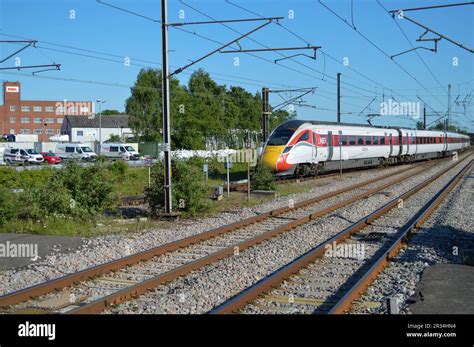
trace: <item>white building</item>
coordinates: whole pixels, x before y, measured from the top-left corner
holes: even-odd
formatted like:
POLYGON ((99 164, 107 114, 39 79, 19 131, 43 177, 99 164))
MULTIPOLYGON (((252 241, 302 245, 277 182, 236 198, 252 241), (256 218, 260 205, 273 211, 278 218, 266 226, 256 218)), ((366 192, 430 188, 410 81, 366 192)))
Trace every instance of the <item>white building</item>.
POLYGON ((128 122, 128 115, 104 115, 100 116, 96 115, 94 117, 88 116, 65 116, 61 130, 61 134, 68 135, 71 142, 91 142, 98 141, 105 142, 109 140, 112 135, 118 135, 122 140, 127 138, 133 136, 132 131, 129 127, 128 122))

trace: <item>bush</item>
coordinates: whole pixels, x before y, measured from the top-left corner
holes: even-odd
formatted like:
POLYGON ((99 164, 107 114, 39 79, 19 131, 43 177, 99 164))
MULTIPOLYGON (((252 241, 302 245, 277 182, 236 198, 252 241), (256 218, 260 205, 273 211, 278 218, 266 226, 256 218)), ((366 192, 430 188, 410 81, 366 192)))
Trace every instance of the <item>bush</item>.
POLYGON ((18 209, 17 197, 11 192, 4 188, 0 187, 0 225, 3 225, 9 221, 17 217, 18 209))
POLYGON ((256 166, 252 173, 251 178, 251 186, 253 190, 275 190, 276 186, 274 176, 271 170, 260 161, 259 161, 256 166))
MULTIPOLYGON (((210 206, 207 202, 208 196, 208 189, 202 179, 202 173, 200 169, 193 165, 184 161, 176 160, 172 162, 172 202, 175 210, 184 211, 187 215, 194 216, 207 210, 210 206)), ((148 202, 151 214, 155 216, 161 211, 164 205, 164 182, 163 178, 164 174, 164 167, 163 163, 157 163, 152 167, 151 182, 151 188, 145 188, 146 201, 148 202)))
POLYGON ((55 216, 59 215, 63 216, 67 216, 74 214, 75 204, 70 193, 64 186, 62 182, 56 178, 52 178, 45 186, 25 191, 19 198, 22 206, 25 206, 21 210, 20 217, 26 219, 42 220, 49 216, 55 216))
POLYGON ((56 172, 54 179, 59 180, 69 193, 76 204, 76 208, 79 208, 93 214, 101 212, 111 204, 111 195, 113 187, 109 176, 106 167, 97 162, 93 166, 81 167, 76 162, 71 162, 62 170, 56 172))
POLYGON ((116 178, 122 181, 128 170, 128 165, 125 161, 121 160, 120 160, 113 162, 108 168, 110 172, 116 176, 116 178))
POLYGON ((28 189, 32 187, 41 187, 53 176, 54 170, 50 168, 43 168, 40 170, 30 170, 18 171, 14 168, 8 167, 0 167, 0 187, 7 189, 28 189))

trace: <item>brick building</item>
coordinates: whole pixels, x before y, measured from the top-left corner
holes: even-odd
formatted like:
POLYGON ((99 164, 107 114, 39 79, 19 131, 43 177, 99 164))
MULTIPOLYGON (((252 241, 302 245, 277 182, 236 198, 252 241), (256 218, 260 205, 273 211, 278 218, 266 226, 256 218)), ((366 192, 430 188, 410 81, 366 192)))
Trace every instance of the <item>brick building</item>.
POLYGON ((40 141, 48 141, 51 136, 60 134, 62 125, 65 115, 82 115, 89 116, 93 114, 94 110, 94 104, 90 101, 70 101, 66 100, 58 101, 26 100, 21 100, 21 87, 20 82, 11 82, 7 81, 3 83, 3 105, 0 105, 0 135, 7 134, 37 134, 40 141))

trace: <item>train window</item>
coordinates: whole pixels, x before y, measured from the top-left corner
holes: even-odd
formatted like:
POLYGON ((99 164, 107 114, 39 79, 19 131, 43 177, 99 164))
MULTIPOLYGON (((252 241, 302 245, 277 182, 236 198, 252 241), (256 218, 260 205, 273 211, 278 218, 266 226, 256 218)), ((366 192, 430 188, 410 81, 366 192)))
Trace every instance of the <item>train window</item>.
POLYGON ((362 136, 358 136, 357 139, 357 143, 358 145, 362 145, 364 144, 364 140, 362 136))
POLYGON ((347 137, 345 136, 340 136, 340 142, 341 146, 346 146, 347 144, 347 137))
POLYGON ((380 143, 381 145, 385 145, 385 138, 383 135, 380 139, 380 143))
POLYGON ((289 146, 285 147, 284 152, 283 150, 282 154, 289 152, 291 150, 292 146, 289 146))
POLYGON ((378 145, 379 141, 379 137, 378 136, 374 136, 373 143, 374 145, 378 145))
POLYGON ((285 123, 277 127, 270 137, 268 141, 268 145, 286 145, 291 137, 297 129, 289 126, 285 123))
POLYGON ((372 143, 372 137, 370 136, 365 136, 365 144, 367 145, 371 145, 372 143))
POLYGON ((309 131, 308 133, 307 131, 303 133, 300 137, 297 142, 306 141, 309 139, 309 131))
POLYGON ((356 143, 355 136, 349 136, 349 145, 355 145, 356 143))

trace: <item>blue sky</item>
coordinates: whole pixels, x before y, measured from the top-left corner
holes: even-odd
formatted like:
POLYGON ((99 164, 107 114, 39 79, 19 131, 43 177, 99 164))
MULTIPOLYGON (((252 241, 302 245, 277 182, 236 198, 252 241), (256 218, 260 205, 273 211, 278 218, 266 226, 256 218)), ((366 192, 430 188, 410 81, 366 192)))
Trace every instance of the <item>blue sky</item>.
MULTIPOLYGON (((414 51, 393 59, 420 82, 409 76, 393 62, 315 0, 231 0, 236 4, 265 16, 284 16, 281 24, 303 38, 302 40, 275 24, 271 24, 250 37, 256 41, 270 47, 302 46, 308 43, 321 46, 325 56, 319 52, 316 61, 302 56, 274 64, 272 60, 282 58, 275 52, 256 53, 262 60, 246 54, 216 54, 179 75, 181 82, 186 83, 192 70, 203 67, 221 84, 241 86, 253 92, 265 86, 275 89, 291 87, 318 87, 316 93, 305 98, 306 103, 317 108, 296 107, 300 119, 336 120, 336 72, 342 72, 342 121, 364 123, 366 118, 358 115, 371 100, 375 99, 363 113, 380 113, 380 103, 393 97, 395 101, 416 102, 420 96, 427 104, 428 122, 437 119, 432 109, 444 115, 447 109, 447 84, 452 83, 452 102, 459 94, 459 101, 472 91, 474 84, 473 54, 444 40, 439 41, 437 53, 418 49, 422 62, 414 51), (349 67, 343 67, 342 62, 346 56, 349 60, 349 67), (240 66, 234 66, 234 57, 240 58, 240 66), (452 66, 453 57, 459 61, 458 66, 452 66), (424 63, 430 68, 436 78, 431 75, 424 63), (289 18, 290 11, 295 17, 289 18)), ((23 65, 49 64, 53 62, 62 64, 61 71, 49 71, 33 76, 27 70, 2 73, 2 80, 19 80, 22 84, 22 98, 29 99, 108 100, 104 107, 123 110, 125 101, 140 69, 146 66, 161 67, 161 44, 160 25, 98 3, 94 0, 1 0, 0 27, 1 40, 16 39, 10 35, 39 41, 37 49, 30 48, 18 54, 23 65), (123 64, 126 57, 130 58, 131 66, 123 64), (69 18, 74 10, 75 18, 69 18)), ((354 0, 353 6, 355 27, 390 56, 411 47, 395 22, 375 0, 354 0)), ((469 47, 474 48, 474 6, 410 12, 406 15, 469 47)), ((220 0, 169 0, 169 21, 182 21, 177 15, 184 9, 185 21, 201 21, 210 19, 184 5, 190 5, 210 16, 220 19, 252 18, 256 16, 220 0)), ((175 29, 169 29, 170 64, 174 67, 182 66, 216 48, 217 44, 175 29)), ((160 15, 159 1, 145 0, 103 0, 108 3, 158 19, 160 15)), ((218 24, 182 27, 217 41, 226 42, 236 38, 238 34, 218 24)), ((460 2, 435 0, 380 0, 387 9, 424 6, 460 2)), ((468 108, 465 116, 461 105, 454 105, 452 121, 473 131, 472 106, 468 108)), ((351 23, 351 0, 326 0, 322 2, 351 23)), ((432 46, 431 42, 419 43, 414 40, 424 31, 405 20, 397 20, 413 45, 432 46)), ((414 126, 414 121, 405 117, 385 116, 374 119, 374 124, 414 126)), ((258 22, 228 24, 234 29, 243 33, 257 26, 258 22)), ((1 44, 1 56, 6 57, 19 46, 1 44)), ((256 43, 245 39, 240 42, 244 48, 263 48, 256 43)), ((271 94, 271 104, 276 105, 283 101, 275 94, 271 94)), ((0 65, 13 66, 13 58, 0 65)), ((282 52, 286 57, 297 52, 282 52)))

